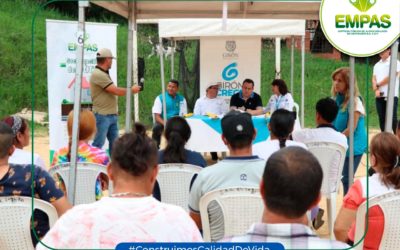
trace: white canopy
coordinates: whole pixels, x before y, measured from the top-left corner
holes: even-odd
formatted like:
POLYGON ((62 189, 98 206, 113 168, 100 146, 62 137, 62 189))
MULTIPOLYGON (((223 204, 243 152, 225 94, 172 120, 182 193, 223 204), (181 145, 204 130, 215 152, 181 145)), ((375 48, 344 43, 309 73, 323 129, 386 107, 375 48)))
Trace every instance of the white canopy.
POLYGON ((172 37, 176 39, 183 39, 187 38, 192 39, 207 36, 250 36, 273 37, 300 36, 305 36, 305 20, 299 20, 293 19, 289 20, 269 19, 246 19, 245 21, 242 19, 226 19, 226 30, 222 30, 223 21, 220 19, 167 19, 159 20, 159 36, 166 38, 172 37))

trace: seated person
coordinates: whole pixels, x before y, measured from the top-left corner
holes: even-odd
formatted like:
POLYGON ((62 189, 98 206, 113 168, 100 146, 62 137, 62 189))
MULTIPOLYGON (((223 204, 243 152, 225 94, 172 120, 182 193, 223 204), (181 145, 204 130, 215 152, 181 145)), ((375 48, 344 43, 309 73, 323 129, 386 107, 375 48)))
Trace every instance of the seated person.
MULTIPOLYGON (((56 185, 52 177, 48 173, 48 172, 37 166, 29 164, 13 164, 8 162, 9 156, 14 152, 14 133, 7 123, 0 122, 0 196, 25 196, 30 197, 34 194, 34 197, 51 203, 57 211, 58 216, 60 216, 70 208, 72 207, 61 190, 56 185), (32 191, 32 179, 34 191, 32 191)), ((49 229, 47 214, 41 211, 34 211, 34 228, 39 238, 43 237, 49 229)), ((31 234, 33 244, 36 245, 38 241, 32 231, 31 234)))
MULTIPOLYGON (((18 164, 32 164, 32 151, 23 150, 23 148, 29 145, 30 141, 30 131, 28 123, 25 119, 19 116, 14 115, 12 116, 8 116, 2 120, 11 127, 13 131, 14 137, 14 144, 15 148, 14 152, 9 159, 9 163, 18 164)), ((33 164, 40 167, 45 170, 47 169, 43 160, 38 154, 34 153, 33 156, 33 164)))
MULTIPOLYGON (((203 169, 198 175, 193 184, 189 198, 189 203, 190 215, 201 230, 202 229, 199 205, 200 199, 203 195, 211 191, 222 188, 237 187, 258 187, 262 174, 265 165, 265 161, 252 154, 252 143, 256 136, 256 134, 250 114, 236 111, 230 111, 221 119, 222 135, 222 140, 228 146, 230 156, 209 167, 203 169), (248 178, 241 178, 245 176, 248 178)), ((223 220, 220 219, 220 209, 217 205, 209 209, 216 212, 210 213, 211 240, 214 241, 220 240, 224 234, 223 220)))
MULTIPOLYGON (((174 116, 183 115, 187 113, 187 103, 185 99, 182 95, 178 94, 179 88, 179 83, 177 80, 171 79, 167 86, 167 90, 165 94, 166 100, 165 99, 166 107, 166 116, 167 120, 174 116)), ((159 149, 161 141, 161 136, 163 132, 164 128, 163 102, 163 94, 161 94, 156 97, 152 110, 153 115, 155 124, 154 124, 152 133, 152 137, 156 142, 159 149)))
MULTIPOLYGON (((147 137, 144 126, 135 123, 136 133, 128 133, 117 139, 114 143, 111 158, 111 162, 108 166, 108 174, 113 184, 114 193, 109 197, 104 197, 95 203, 79 205, 73 208, 60 218, 53 228, 47 234, 42 242, 51 248, 105 248, 114 249, 120 242, 197 242, 203 240, 194 222, 182 208, 173 205, 161 203, 151 196, 158 172, 157 157, 157 148, 154 141, 147 137)), ((39 245, 38 250, 47 249, 44 245, 39 245)))
POLYGON ((279 109, 272 114, 268 127, 270 134, 270 139, 253 145, 253 154, 267 161, 270 155, 282 148, 289 146, 298 146, 307 149, 306 145, 300 142, 296 142, 289 139, 289 137, 293 130, 295 120, 295 116, 293 112, 288 111, 284 109, 279 109))
MULTIPOLYGON (((219 84, 213 83, 209 83, 207 86, 206 92, 205 96, 198 99, 195 104, 194 109, 194 115, 205 115, 208 113, 214 114, 220 116, 221 116, 228 112, 228 107, 224 99, 219 97, 218 96, 219 84)), ((217 152, 211 152, 211 156, 214 161, 218 160, 218 157, 217 152)))
POLYGON ((315 142, 331 142, 336 143, 342 146, 347 150, 348 146, 346 136, 341 133, 336 131, 335 127, 333 126, 333 122, 337 116, 339 108, 336 103, 332 98, 326 97, 318 101, 316 105, 316 114, 315 119, 317 126, 317 128, 297 130, 298 131, 293 131, 292 136, 293 140, 304 143, 315 142))
MULTIPOLYGON (((369 178, 363 177, 356 180, 344 197, 342 206, 335 222, 334 231, 336 239, 353 245, 355 234, 355 223, 357 210, 362 203, 369 197, 380 195, 396 190, 400 190, 400 165, 399 161, 400 149, 400 144, 395 135, 387 132, 382 132, 373 137, 370 144, 370 162, 376 173, 369 178), (367 197, 367 187, 370 192, 367 197)), ((379 249, 379 245, 382 239, 384 224, 386 220, 380 207, 376 206, 369 208, 368 219, 368 230, 365 236, 363 249, 379 249)))
POLYGON ((197 99, 197 100, 194 107, 194 115, 206 115, 207 113, 211 113, 219 116, 223 115, 228 112, 228 107, 224 99, 220 97, 218 97, 218 93, 220 85, 221 84, 215 83, 209 83, 207 86, 206 91, 206 95, 197 99))
POLYGON ((267 105, 264 109, 261 110, 249 111, 248 112, 253 115, 259 115, 268 113, 272 114, 275 111, 279 109, 285 109, 289 111, 293 111, 294 103, 293 97, 292 96, 288 90, 287 86, 284 80, 279 79, 275 79, 271 84, 272 86, 272 90, 273 94, 270 98, 267 105))
POLYGON ((253 224, 245 235, 227 238, 222 241, 237 242, 279 242, 287 249, 344 249, 350 247, 344 243, 318 237, 308 225, 308 221, 306 212, 319 203, 321 196, 320 191, 323 175, 321 167, 317 159, 305 149, 298 147, 289 147, 278 151, 271 155, 266 164, 260 187, 261 194, 265 207, 261 222, 253 224))
MULTIPOLYGON (((158 164, 171 163, 183 163, 190 164, 202 167, 206 167, 207 163, 206 162, 200 153, 185 149, 185 144, 189 139, 191 134, 191 130, 189 125, 185 119, 181 117, 173 117, 167 121, 165 132, 165 137, 167 141, 167 145, 165 149, 158 152, 158 164)), ((161 200, 160 190, 157 181, 154 190, 153 195, 156 199, 161 200)), ((194 177, 192 181, 194 181, 194 177)))
POLYGON ((256 110, 261 112, 263 108, 262 101, 261 97, 256 93, 254 91, 254 81, 250 79, 245 79, 243 82, 241 91, 233 95, 232 96, 230 100, 230 108, 233 109, 237 109, 243 111, 256 110))
MULTIPOLYGON (((100 164, 106 166, 109 162, 109 157, 105 151, 89 144, 89 142, 94 136, 96 132, 96 121, 95 116, 90 110, 84 109, 80 112, 79 127, 79 138, 78 147, 77 162, 86 162, 100 164)), ((55 152, 51 166, 52 167, 59 164, 64 163, 70 162, 71 156, 72 135, 73 119, 73 111, 71 111, 68 116, 67 123, 67 127, 69 139, 68 147, 64 147, 55 152)), ((99 200, 102 196, 102 190, 108 190, 108 177, 101 173, 96 182, 95 193, 96 191, 96 200, 99 200)), ((66 192, 65 186, 61 179, 60 180, 62 189, 66 192)))

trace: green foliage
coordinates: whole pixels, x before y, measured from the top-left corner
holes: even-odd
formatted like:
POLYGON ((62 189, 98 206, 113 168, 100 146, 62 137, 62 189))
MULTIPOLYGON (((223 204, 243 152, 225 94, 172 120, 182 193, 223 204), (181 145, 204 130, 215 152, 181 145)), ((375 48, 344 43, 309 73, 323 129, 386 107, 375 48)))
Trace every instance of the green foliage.
MULTIPOLYGON (((46 38, 45 19, 72 20, 77 18, 58 12, 54 8, 46 7, 40 10, 40 3, 46 1, 12 0, 1 0, 0 5, 0 73, 1 77, 0 84, 0 98, 3 102, 0 106, 0 117, 14 113, 26 107, 42 111, 48 111, 47 86, 46 38), (34 94, 35 106, 32 108, 32 94, 31 85, 32 69, 31 64, 32 18, 37 11, 37 15, 34 24, 33 40, 34 44, 34 94)), ((149 36, 157 37, 157 25, 141 24, 138 27, 138 55, 146 60, 145 90, 139 94, 140 114, 140 120, 149 126, 152 122, 151 110, 155 97, 161 93, 160 78, 160 59, 156 55, 148 58, 153 46, 148 42, 149 36)), ((320 97, 330 96, 331 81, 330 76, 333 70, 339 67, 348 66, 347 62, 323 59, 307 53, 305 61, 305 120, 306 126, 314 126, 314 105, 320 97)), ((117 36, 118 60, 117 81, 119 86, 126 86, 127 44, 127 22, 102 14, 98 16, 89 15, 88 21, 97 22, 107 22, 118 21, 117 36)), ((261 94, 265 104, 271 95, 270 84, 274 77, 275 67, 275 61, 274 50, 264 46, 262 50, 261 87, 261 94)), ((366 90, 369 86, 373 67, 362 64, 356 64, 356 72, 360 90, 365 102, 368 103, 368 113, 371 117, 370 125, 377 126, 377 116, 375 110, 373 93, 369 93, 369 101, 366 97, 366 90)), ((301 106, 301 55, 299 51, 295 51, 294 86, 293 92, 295 101, 301 106)), ((290 86, 290 49, 282 48, 281 78, 290 86)), ((193 70, 197 42, 189 41, 185 47, 185 58, 189 69, 193 70)), ((121 118, 119 123, 124 124, 125 114, 125 98, 120 96, 119 101, 121 118)), ((169 80, 171 67, 169 60, 164 60, 165 76, 165 81, 169 80)), ((175 78, 178 78, 179 70, 179 52, 175 57, 175 78)))

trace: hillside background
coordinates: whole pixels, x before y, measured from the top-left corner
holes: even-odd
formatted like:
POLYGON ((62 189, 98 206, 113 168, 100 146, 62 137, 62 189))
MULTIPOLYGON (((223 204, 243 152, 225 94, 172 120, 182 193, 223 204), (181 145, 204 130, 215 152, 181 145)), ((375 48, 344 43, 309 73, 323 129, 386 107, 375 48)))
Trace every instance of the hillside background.
MULTIPOLYGON (((72 20, 77 20, 77 2, 53 2, 45 6, 46 1, 34 0, 0 0, 0 7, 0 117, 18 112, 25 108, 48 112, 47 88, 46 49, 46 38, 45 19, 72 20), (32 63, 32 40, 34 45, 33 50, 34 59, 32 63)), ((305 109, 306 127, 314 126, 314 107, 317 100, 322 97, 330 96, 331 83, 330 74, 338 67, 348 66, 348 61, 340 61, 320 58, 314 54, 306 53, 305 82, 305 109)), ((159 58, 155 56, 147 58, 151 52, 152 46, 148 41, 150 37, 158 38, 157 25, 151 24, 138 24, 138 50, 139 56, 144 58, 146 66, 145 79, 145 90, 140 95, 140 120, 150 126, 152 122, 151 115, 151 109, 154 99, 161 91, 159 58)), ((126 20, 93 4, 87 11, 86 20, 92 22, 118 23, 117 34, 118 64, 118 86, 126 86, 127 42, 127 24, 126 20)), ((377 118, 374 97, 369 88, 372 71, 372 64, 366 64, 364 60, 358 60, 356 64, 356 75, 360 91, 368 111, 369 127, 377 127, 377 118)), ((274 77, 274 70, 275 52, 269 41, 264 39, 261 54, 262 58, 261 95, 265 104, 271 95, 270 84, 274 77)), ((183 69, 178 67, 186 62, 189 76, 187 82, 183 81, 187 88, 193 90, 194 82, 189 73, 196 70, 196 62, 195 57, 198 41, 190 41, 180 44, 183 52, 178 52, 175 57, 175 76, 182 76, 183 69)), ((301 64, 301 56, 300 51, 295 51, 295 87, 293 92, 295 101, 300 104, 301 64)), ((282 43, 282 77, 290 86, 290 51, 282 43)), ((124 124, 125 114, 125 97, 120 97, 119 102, 121 114, 120 124, 124 124)), ((170 62, 165 60, 165 76, 168 81, 170 74, 170 62)), ((198 91, 191 90, 190 95, 194 95, 193 100, 198 96, 198 91)))

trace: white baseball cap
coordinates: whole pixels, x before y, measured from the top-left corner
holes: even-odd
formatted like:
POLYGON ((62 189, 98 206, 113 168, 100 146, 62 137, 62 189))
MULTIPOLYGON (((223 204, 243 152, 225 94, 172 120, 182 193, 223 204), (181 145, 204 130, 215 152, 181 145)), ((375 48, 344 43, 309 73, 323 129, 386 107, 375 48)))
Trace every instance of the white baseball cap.
POLYGON ((103 48, 99 50, 96 55, 97 58, 111 58, 115 59, 117 58, 113 56, 111 50, 110 50, 106 48, 103 48))
POLYGON ((206 90, 213 86, 218 86, 220 88, 221 87, 221 83, 215 82, 211 82, 206 85, 206 90))

